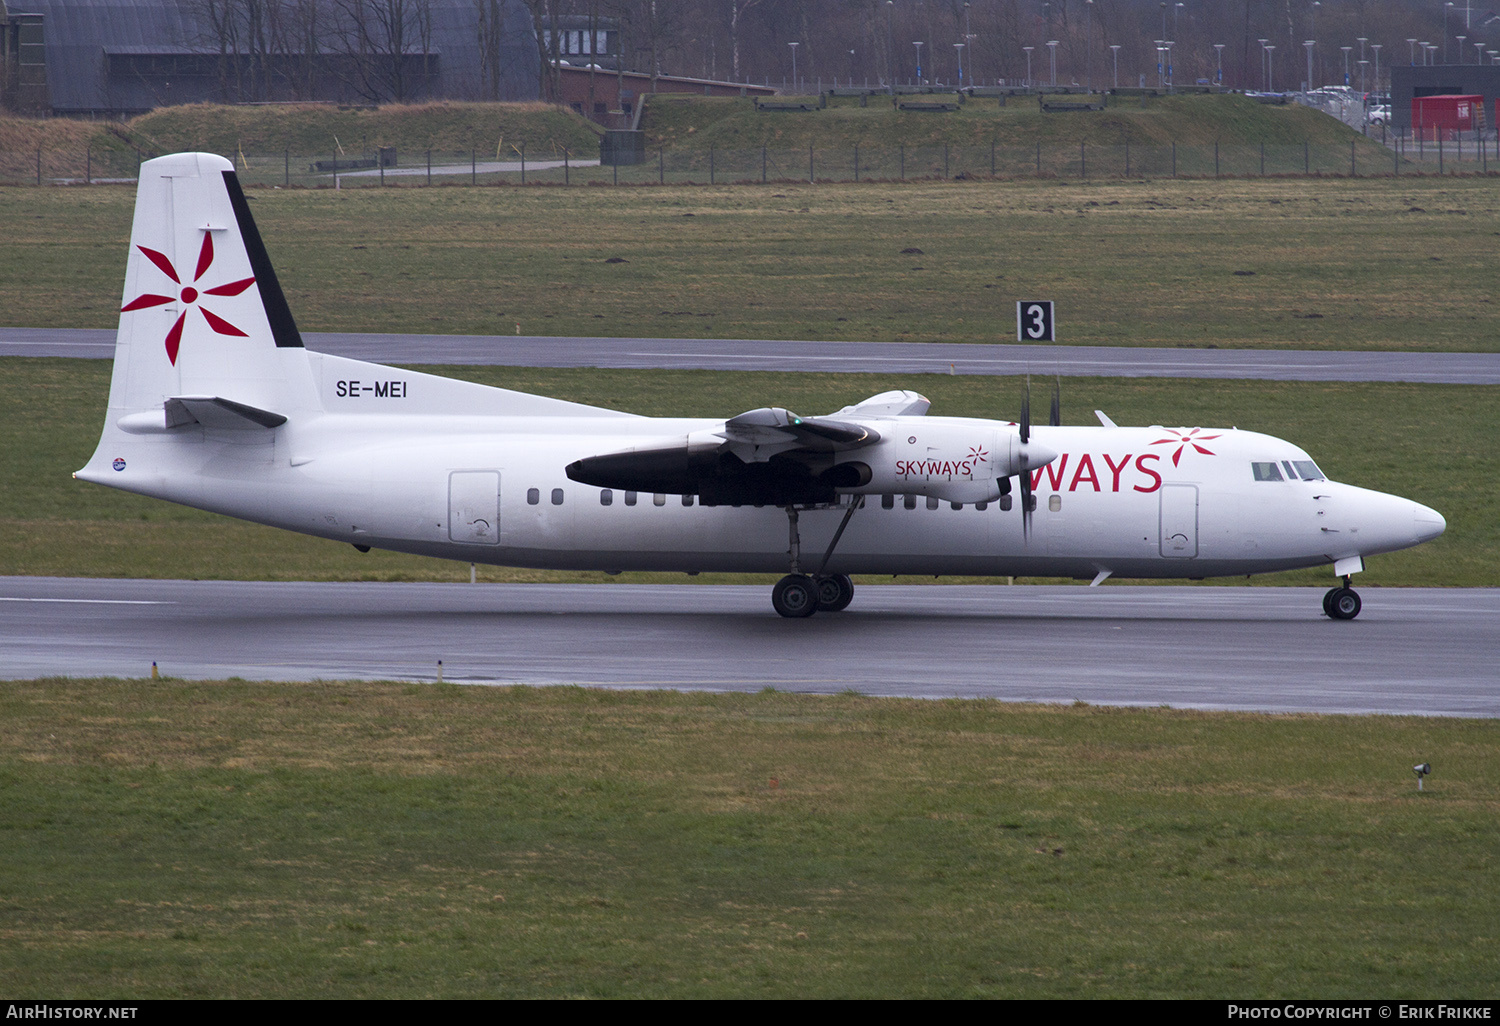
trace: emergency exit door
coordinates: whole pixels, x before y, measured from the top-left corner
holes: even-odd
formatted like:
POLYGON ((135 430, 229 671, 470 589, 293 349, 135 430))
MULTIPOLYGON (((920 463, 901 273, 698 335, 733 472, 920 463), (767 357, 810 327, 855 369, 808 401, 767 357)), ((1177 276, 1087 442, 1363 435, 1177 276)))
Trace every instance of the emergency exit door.
POLYGON ((498 471, 455 471, 450 473, 449 502, 449 536, 451 541, 473 544, 499 544, 499 486, 500 476, 498 471))
POLYGON ((1174 558, 1195 558, 1198 553, 1198 486, 1189 484, 1165 484, 1160 491, 1160 552, 1163 557, 1174 558))

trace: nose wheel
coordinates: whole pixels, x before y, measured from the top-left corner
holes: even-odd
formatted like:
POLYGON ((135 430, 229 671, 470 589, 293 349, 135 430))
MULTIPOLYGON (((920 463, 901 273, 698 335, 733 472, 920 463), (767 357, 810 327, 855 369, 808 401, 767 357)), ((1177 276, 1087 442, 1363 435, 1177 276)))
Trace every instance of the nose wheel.
POLYGON ((1348 586, 1347 577, 1344 585, 1328 590, 1323 599, 1323 612, 1332 619, 1343 620, 1351 620, 1358 616, 1362 608, 1362 603, 1358 593, 1348 586))

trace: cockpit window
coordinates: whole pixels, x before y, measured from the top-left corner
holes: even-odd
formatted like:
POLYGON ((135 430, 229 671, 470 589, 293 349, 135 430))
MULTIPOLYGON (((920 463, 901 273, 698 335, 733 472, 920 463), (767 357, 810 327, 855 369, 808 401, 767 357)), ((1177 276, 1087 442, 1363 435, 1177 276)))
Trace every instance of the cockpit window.
POLYGON ((1252 462, 1254 481, 1283 481, 1283 475, 1275 462, 1252 462))
POLYGON ((1304 460, 1300 461, 1292 461, 1298 473, 1303 480, 1309 481, 1326 480, 1325 475, 1319 470, 1314 462, 1309 460, 1304 460))

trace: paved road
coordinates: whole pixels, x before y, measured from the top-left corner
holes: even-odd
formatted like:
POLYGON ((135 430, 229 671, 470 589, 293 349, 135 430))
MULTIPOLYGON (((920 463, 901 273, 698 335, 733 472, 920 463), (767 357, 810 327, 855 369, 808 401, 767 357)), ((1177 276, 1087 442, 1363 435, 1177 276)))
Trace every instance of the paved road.
POLYGON ((1360 619, 1335 623, 1319 614, 1320 590, 1264 587, 862 586, 848 612, 789 622, 771 612, 768 588, 722 586, 355 584, 0 578, 0 677, 18 679, 49 674, 147 676, 154 659, 166 674, 191 678, 432 680, 442 658, 446 680, 725 690, 783 689, 824 694, 850 688, 873 694, 1235 709, 1500 716, 1500 589, 1368 589, 1360 619))
MULTIPOLYGON (((315 350, 381 363, 484 364, 510 366, 796 370, 829 372, 934 373, 1013 375, 1024 373, 1132 377, 1235 378, 1279 380, 1396 381, 1500 385, 1500 353, 1421 353, 1144 348, 733 340, 583 338, 522 336, 360 335, 341 333, 307 333, 304 340, 315 350)), ((114 334, 111 330, 0 328, 0 355, 106 358, 112 354, 114 334)))

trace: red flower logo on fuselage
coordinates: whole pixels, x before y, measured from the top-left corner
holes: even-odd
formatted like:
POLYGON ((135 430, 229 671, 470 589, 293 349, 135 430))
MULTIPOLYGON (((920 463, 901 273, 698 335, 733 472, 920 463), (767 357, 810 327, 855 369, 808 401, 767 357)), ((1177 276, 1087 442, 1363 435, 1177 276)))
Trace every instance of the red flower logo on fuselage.
POLYGON ((1172 460, 1174 467, 1178 466, 1183 450, 1190 447, 1200 453, 1207 455, 1216 455, 1212 451, 1202 446, 1199 442, 1215 439, 1220 435, 1198 435, 1202 428, 1194 428, 1190 430, 1165 429, 1172 433, 1175 437, 1161 439, 1150 444, 1176 444, 1177 447, 1173 454, 1172 460))
MULTIPOLYGON (((179 301, 186 307, 195 306, 203 295, 229 297, 238 296, 256 281, 254 276, 201 291, 195 286, 213 262, 214 252, 211 232, 205 232, 192 284, 182 287, 176 296, 145 293, 124 306, 121 312, 129 312, 179 301)), ((166 335, 165 346, 170 362, 175 366, 187 312, 185 308, 166 335)), ((165 254, 138 244, 138 249, 159 269, 180 286, 184 284, 165 254)), ((211 329, 222 335, 248 337, 246 333, 200 305, 199 309, 211 329)))

